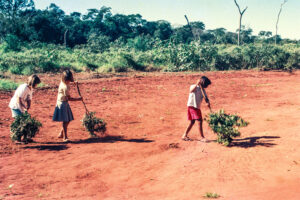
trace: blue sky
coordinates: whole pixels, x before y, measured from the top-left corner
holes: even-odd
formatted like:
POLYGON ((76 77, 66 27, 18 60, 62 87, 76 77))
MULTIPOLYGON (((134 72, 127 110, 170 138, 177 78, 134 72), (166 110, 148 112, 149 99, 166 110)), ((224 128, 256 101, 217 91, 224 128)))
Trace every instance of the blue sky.
MULTIPOLYGON (((114 14, 118 13, 123 14, 141 14, 143 18, 149 21, 166 20, 175 25, 181 25, 186 24, 184 15, 188 16, 190 21, 201 21, 205 23, 207 29, 211 29, 223 27, 230 31, 235 31, 238 27, 239 14, 233 0, 35 0, 36 9, 44 9, 52 3, 56 4, 68 14, 75 11, 85 14, 89 8, 99 8, 103 6, 111 7, 114 14)), ((237 0, 243 10, 246 6, 249 6, 243 17, 243 25, 253 28, 255 34, 262 30, 272 31, 274 35, 278 11, 283 0, 237 0)), ((280 34, 283 38, 300 39, 300 0, 289 0, 284 6, 280 17, 278 34, 280 34)))

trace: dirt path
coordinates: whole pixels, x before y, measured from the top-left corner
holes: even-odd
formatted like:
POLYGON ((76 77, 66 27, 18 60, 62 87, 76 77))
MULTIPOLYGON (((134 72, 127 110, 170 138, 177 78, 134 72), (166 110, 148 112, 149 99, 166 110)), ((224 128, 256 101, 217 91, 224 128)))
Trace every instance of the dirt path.
MULTIPOLYGON (((72 143, 63 143, 56 138, 60 125, 51 121, 56 99, 56 83, 44 77, 51 87, 45 90, 35 91, 31 113, 43 123, 41 131, 35 139, 37 143, 28 145, 13 145, 9 139, 10 111, 7 107, 12 93, 0 93, 0 199, 105 199, 110 200, 139 199, 150 200, 154 199, 181 200, 202 199, 205 192, 214 192, 221 195, 220 199, 241 200, 271 200, 300 200, 300 151, 299 147, 300 139, 299 133, 300 127, 300 71, 293 74, 278 72, 264 72, 248 71, 246 72, 215 72, 205 73, 214 83, 207 89, 214 111, 222 108, 231 113, 237 113, 251 123, 247 128, 242 129, 242 136, 234 141, 234 147, 227 148, 215 143, 216 136, 205 126, 205 134, 211 142, 205 143, 197 141, 198 133, 196 128, 192 128, 191 137, 196 140, 189 142, 180 141, 180 137, 187 126, 186 107, 189 85, 196 82, 197 74, 182 73, 137 75, 130 77, 115 77, 82 81, 81 90, 89 109, 97 112, 97 116, 105 119, 108 123, 108 137, 89 139, 88 133, 83 130, 80 120, 84 113, 83 105, 79 102, 70 102, 76 120, 70 123, 69 134, 72 143)), ((209 111, 203 106, 203 114, 209 111)), ((75 86, 71 92, 76 95, 75 86)))

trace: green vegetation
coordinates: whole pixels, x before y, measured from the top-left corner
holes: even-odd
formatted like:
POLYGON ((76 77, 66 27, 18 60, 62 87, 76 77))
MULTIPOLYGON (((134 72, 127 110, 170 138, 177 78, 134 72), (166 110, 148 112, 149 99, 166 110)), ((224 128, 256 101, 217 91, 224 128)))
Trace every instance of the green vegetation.
POLYGON ((8 91, 17 89, 17 88, 19 84, 16 83, 10 80, 4 79, 0 79, 0 90, 3 90, 8 91))
POLYGON ((21 74, 28 75, 33 73, 56 72, 63 68, 68 67, 78 72, 89 69, 89 71, 108 72, 145 71, 155 71, 159 70, 168 71, 203 71, 256 69, 263 70, 284 70, 289 71, 300 68, 300 45, 293 44, 277 45, 269 45, 251 44, 238 47, 235 45, 221 45, 203 44, 195 41, 188 44, 179 44, 175 45, 170 42, 157 42, 156 46, 151 49, 146 51, 142 51, 124 46, 122 47, 117 47, 112 43, 110 48, 101 53, 95 53, 91 52, 86 48, 79 48, 75 47, 71 49, 60 46, 54 45, 41 44, 36 47, 22 47, 22 51, 18 52, 8 52, 0 54, 0 70, 2 73, 7 72, 14 74, 21 74))
POLYGON ((8 72, 14 74, 21 74, 28 75, 34 73, 57 72, 63 68, 70 68, 76 71, 116 72, 137 71, 199 71, 252 69, 267 70, 285 70, 289 71, 300 68, 300 41, 285 39, 281 39, 278 34, 275 38, 270 31, 263 30, 257 35, 253 35, 251 28, 241 27, 240 36, 240 46, 237 46, 237 33, 228 31, 224 27, 206 31, 204 22, 198 21, 190 22, 190 26, 172 27, 170 23, 164 20, 154 21, 147 21, 138 14, 125 15, 112 13, 110 8, 105 6, 98 9, 89 9, 86 15, 76 12, 68 15, 55 4, 50 4, 48 8, 44 10, 36 9, 32 0, 18 0, 13 2, 7 1, 0 1, 0 27, 4 27, 0 31, 0 73, 8 72))
POLYGON ((82 120, 82 124, 92 137, 95 136, 95 132, 105 133, 106 129, 106 122, 102 119, 100 119, 95 116, 95 112, 90 112, 86 114, 82 120))
POLYGON ((215 193, 208 192, 203 196, 206 198, 218 198, 221 196, 219 194, 215 193))
POLYGON ((37 132, 38 134, 39 129, 42 125, 39 121, 32 117, 31 117, 29 113, 26 112, 21 115, 17 116, 11 125, 11 130, 12 134, 11 135, 11 139, 14 141, 20 141, 22 136, 24 136, 24 138, 32 138, 34 137, 37 132))
POLYGON ((213 131, 213 132, 217 134, 218 137, 217 142, 222 144, 226 146, 230 145, 234 137, 236 137, 240 136, 239 127, 244 127, 248 125, 249 123, 245 121, 240 117, 236 115, 233 115, 227 114, 223 111, 225 110, 221 110, 215 113, 210 113, 207 120, 210 127, 213 131))

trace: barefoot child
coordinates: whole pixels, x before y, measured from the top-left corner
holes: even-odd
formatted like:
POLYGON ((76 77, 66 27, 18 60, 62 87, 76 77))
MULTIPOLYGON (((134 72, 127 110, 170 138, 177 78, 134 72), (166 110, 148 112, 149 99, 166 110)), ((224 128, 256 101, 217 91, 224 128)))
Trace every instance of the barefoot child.
MULTIPOLYGON (((25 83, 19 86, 15 92, 9 104, 12 114, 12 117, 15 118, 19 115, 30 109, 31 105, 33 91, 41 81, 37 75, 31 75, 28 79, 27 83, 25 83)), ((25 134, 23 137, 23 141, 27 142, 27 137, 25 134)), ((21 138, 20 139, 18 142, 20 142, 21 138)))
POLYGON ((72 112, 70 107, 68 101, 79 101, 83 98, 72 98, 69 93, 70 88, 69 84, 74 81, 72 73, 70 70, 65 70, 62 75, 62 77, 58 90, 57 102, 53 117, 53 121, 62 122, 62 128, 58 136, 59 138, 63 138, 63 141, 68 142, 67 129, 70 121, 74 120, 72 112))
POLYGON ((188 120, 190 120, 190 123, 182 137, 182 139, 186 141, 190 140, 191 139, 187 136, 193 126, 196 119, 199 123, 199 130, 201 138, 200 142, 201 141, 206 142, 206 140, 203 134, 203 126, 202 128, 203 121, 201 111, 200 109, 202 100, 204 98, 206 102, 209 109, 211 110, 210 103, 205 91, 205 87, 206 89, 211 83, 211 82, 207 77, 203 76, 197 81, 198 82, 194 85, 190 85, 190 92, 187 105, 188 107, 188 120))

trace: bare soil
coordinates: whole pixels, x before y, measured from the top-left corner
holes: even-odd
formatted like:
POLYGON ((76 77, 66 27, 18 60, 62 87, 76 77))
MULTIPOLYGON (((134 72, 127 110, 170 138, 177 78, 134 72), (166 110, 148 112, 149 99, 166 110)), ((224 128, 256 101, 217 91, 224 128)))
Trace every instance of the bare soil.
MULTIPOLYGON (((48 87, 42 89, 37 89, 34 94, 31 114, 43 123, 40 133, 34 139, 36 143, 17 145, 10 141, 9 127, 12 121, 11 114, 8 104, 13 92, 0 92, 0 199, 75 199, 100 199, 115 200, 136 199, 151 200, 155 199, 186 200, 202 199, 206 192, 214 192, 221 195, 220 199, 237 200, 296 200, 300 199, 300 134, 300 72, 289 73, 278 72, 240 71, 238 72, 213 72, 205 73, 213 83, 207 90, 214 110, 224 109, 229 113, 236 113, 251 123, 248 127, 241 129, 242 136, 234 140, 232 147, 225 147, 215 142, 216 137, 205 122, 204 127, 205 136, 209 139, 208 143, 200 142, 197 126, 193 127, 190 136, 194 141, 182 141, 181 136, 188 124, 186 104, 190 85, 196 83, 199 73, 166 73, 130 74, 126 77, 89 78, 88 74, 76 74, 75 76, 80 82, 81 92, 89 110, 97 112, 97 116, 105 119, 108 124, 107 135, 92 139, 80 124, 85 111, 81 102, 70 102, 75 119, 70 123, 69 132, 70 143, 64 143, 57 137, 61 124, 52 122, 52 116, 55 106, 59 81, 59 75, 43 75, 42 79, 48 87)), ((204 103, 201 110, 204 116, 209 112, 204 103)), ((78 95, 73 84, 71 93, 73 97, 78 95)))

